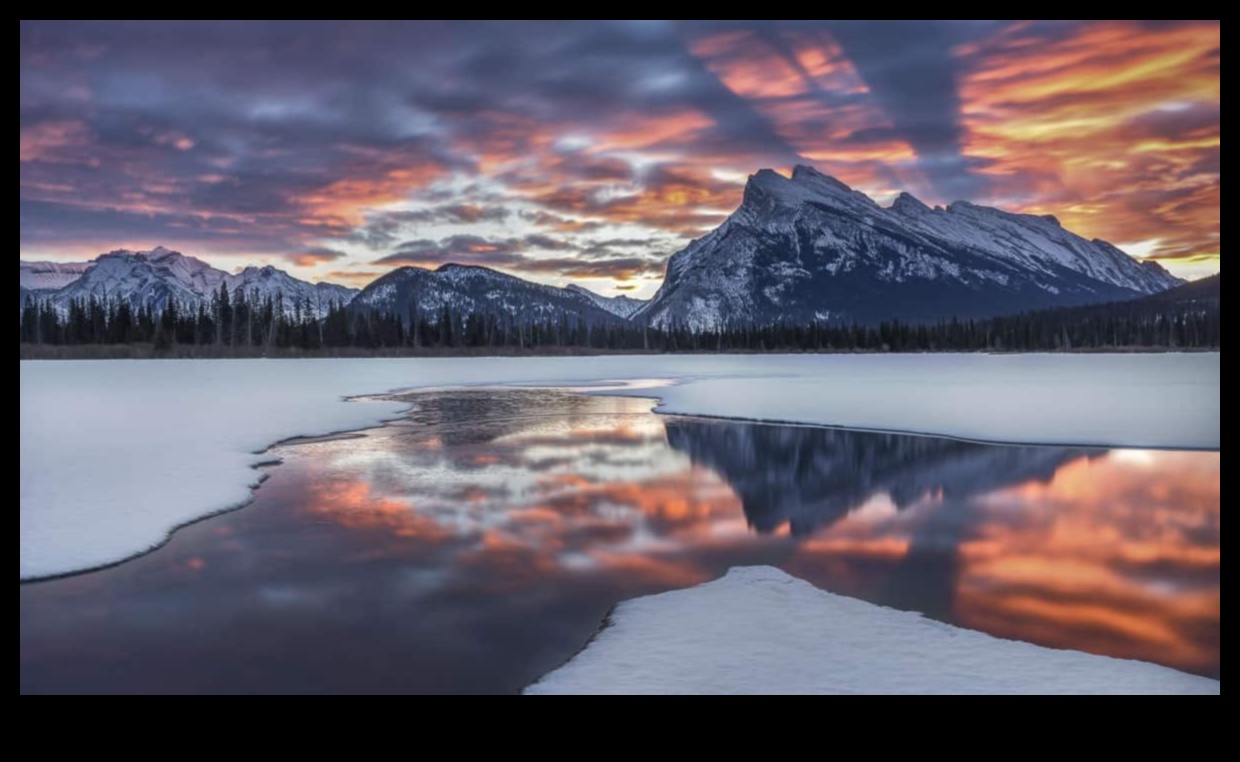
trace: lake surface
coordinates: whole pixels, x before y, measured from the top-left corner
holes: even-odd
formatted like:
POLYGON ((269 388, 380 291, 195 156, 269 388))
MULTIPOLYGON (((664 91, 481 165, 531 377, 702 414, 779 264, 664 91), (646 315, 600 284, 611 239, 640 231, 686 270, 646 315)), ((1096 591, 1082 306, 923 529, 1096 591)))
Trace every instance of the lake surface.
POLYGON ((401 421, 355 436, 284 445, 252 505, 184 527, 153 553, 102 571, 20 586, 20 690, 32 692, 514 692, 567 659, 587 641, 615 601, 712 580, 734 565, 773 564, 826 589, 1005 637, 1155 662, 1217 678, 1220 673, 1220 453, 990 445, 948 439, 653 415, 650 400, 582 395, 556 390, 472 390, 414 394, 415 411, 401 421))

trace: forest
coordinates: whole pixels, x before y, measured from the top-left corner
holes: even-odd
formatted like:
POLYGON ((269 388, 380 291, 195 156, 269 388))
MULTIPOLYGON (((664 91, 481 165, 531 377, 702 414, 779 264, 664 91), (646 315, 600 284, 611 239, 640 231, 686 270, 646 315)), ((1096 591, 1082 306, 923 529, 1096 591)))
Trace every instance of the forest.
POLYGON ((535 353, 554 350, 662 352, 818 352, 1049 351, 1220 348, 1220 308, 1218 300, 1169 300, 1152 298, 1090 306, 1032 312, 980 320, 951 320, 927 325, 894 321, 871 325, 812 324, 732 325, 718 330, 696 331, 678 327, 658 328, 641 324, 591 325, 562 312, 544 319, 520 322, 492 314, 459 314, 446 307, 433 311, 411 309, 407 316, 332 305, 321 318, 306 304, 283 309, 281 299, 221 290, 191 309, 169 301, 163 310, 124 301, 78 300, 61 307, 29 297, 21 308, 20 341, 23 346, 146 346, 156 356, 187 347, 212 348, 212 356, 290 354, 290 350, 329 355, 340 349, 388 354, 465 350, 476 355, 494 351, 535 353))

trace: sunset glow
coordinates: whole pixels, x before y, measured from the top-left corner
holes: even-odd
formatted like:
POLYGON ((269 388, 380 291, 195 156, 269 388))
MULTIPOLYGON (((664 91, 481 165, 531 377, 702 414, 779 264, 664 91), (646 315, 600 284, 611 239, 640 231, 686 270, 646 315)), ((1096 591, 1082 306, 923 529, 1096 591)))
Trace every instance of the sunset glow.
MULTIPOLYGON (((1211 453, 1141 450, 1066 450, 1044 471, 990 471, 998 484, 969 495, 966 482, 952 482, 978 444, 936 462, 934 439, 925 443, 925 469, 911 483, 948 485, 899 498, 860 477, 843 479, 827 491, 829 467, 799 473, 805 484, 769 479, 781 489, 744 493, 745 484, 674 447, 685 439, 668 433, 642 401, 605 397, 579 401, 574 415, 491 422, 484 406, 470 431, 388 428, 361 440, 292 448, 291 459, 309 449, 295 503, 311 515, 365 535, 369 557, 399 558, 429 552, 449 567, 482 576, 499 592, 547 584, 580 574, 618 574, 641 586, 668 589, 697 584, 718 575, 709 559, 762 559, 826 589, 902 608, 1007 638, 1167 664, 1204 674, 1217 670, 1219 613, 1219 455, 1211 453), (792 510, 819 511, 820 523, 808 533, 791 534, 786 520, 767 529, 764 501, 783 494, 792 510)), ((710 437, 728 452, 727 427, 672 421, 671 427, 710 437)), ((831 463, 812 429, 801 429, 800 451, 817 451, 819 464, 831 463)), ((770 454, 749 466, 776 464, 780 457, 770 454)))
POLYGON ((20 254, 23 259, 82 260, 113 248, 173 247, 225 268, 272 262, 303 278, 361 285, 398 264, 478 263, 551 284, 579 281, 605 292, 649 296, 659 285, 667 256, 716 225, 739 204, 745 177, 761 168, 810 163, 886 203, 905 190, 933 205, 960 199, 1058 217, 1071 231, 1111 241, 1138 257, 1156 257, 1178 276, 1195 277, 1220 270, 1220 22, 934 22, 418 24, 22 22, 20 29, 20 254))

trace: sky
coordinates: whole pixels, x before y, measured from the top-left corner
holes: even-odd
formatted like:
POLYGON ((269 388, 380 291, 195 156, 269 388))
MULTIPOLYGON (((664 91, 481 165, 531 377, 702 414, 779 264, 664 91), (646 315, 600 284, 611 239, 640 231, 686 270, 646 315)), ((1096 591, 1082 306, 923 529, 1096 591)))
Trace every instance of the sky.
POLYGON ((81 261, 111 249, 168 246, 231 271, 250 264, 275 264, 302 278, 360 286, 399 265, 479 264, 558 286, 575 282, 609 295, 649 296, 659 287, 667 257, 718 224, 739 204, 746 177, 761 168, 811 164, 886 203, 904 190, 933 205, 960 199, 1059 218, 1071 231, 1111 241, 1135 256, 1154 257, 1181 277, 1202 277, 1220 267, 1220 22, 781 22, 383 23, 22 22, 20 26, 20 258, 81 261))

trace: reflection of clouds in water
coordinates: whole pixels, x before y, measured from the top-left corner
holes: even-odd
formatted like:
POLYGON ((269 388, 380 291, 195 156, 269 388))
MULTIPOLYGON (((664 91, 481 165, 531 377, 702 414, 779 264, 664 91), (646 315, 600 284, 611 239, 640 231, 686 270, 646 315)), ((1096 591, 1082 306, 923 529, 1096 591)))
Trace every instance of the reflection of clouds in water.
POLYGON ((647 400, 598 398, 532 391, 419 397, 417 416, 354 438, 287 446, 250 507, 189 526, 158 552, 101 572, 21 587, 22 686, 57 693, 79 688, 75 675, 90 675, 90 689, 111 692, 227 689, 240 692, 515 691, 579 649, 612 602, 714 579, 733 565, 774 564, 827 589, 1013 638, 1153 660, 1206 673, 1219 671, 1219 455, 995 446, 928 438, 653 416, 647 400))
POLYGON ((1077 462, 1060 470, 1049 484, 1031 484, 994 496, 973 539, 960 547, 964 564, 960 588, 962 622, 1010 637, 1036 629, 1044 641, 1147 660, 1156 659, 1204 670, 1218 657, 1202 634, 1219 631, 1221 601, 1218 577, 1221 561, 1219 453, 1140 452, 1140 458, 1120 451, 1099 462, 1077 462), (1038 506, 1037 510, 1010 511, 1013 503, 1038 506))
POLYGON ((855 594, 869 594, 885 575, 888 595, 900 595, 896 587, 913 585, 920 610, 928 610, 936 587, 943 610, 929 613, 993 634, 1056 646, 1166 663, 1198 671, 1217 669, 1220 616, 1219 454, 1212 453, 1147 452, 1138 460, 1114 452, 1100 458, 1075 460, 1059 468, 1050 481, 1035 480, 959 503, 922 502, 884 521, 863 524, 855 513, 801 544, 792 568, 811 578, 828 568, 834 583, 855 594), (934 551, 915 561, 917 545, 925 545, 928 526, 934 551), (889 557, 891 567, 875 572, 875 561, 889 557))
POLYGON ((648 401, 584 397, 542 391, 505 394, 428 402, 411 421, 370 433, 366 439, 311 445, 326 470, 305 481, 307 510, 347 527, 387 535, 367 552, 408 556, 411 542, 449 571, 408 589, 422 595, 464 582, 492 592, 514 591, 577 575, 622 575, 640 586, 679 587, 712 577, 734 559, 763 547, 786 554, 786 567, 824 587, 907 608, 1007 637, 1153 660, 1208 672, 1217 661, 1219 617, 1218 456, 1209 454, 998 446, 923 437, 659 417, 646 413, 648 401), (454 416, 476 413, 483 417, 463 422, 454 416), (527 394, 529 417, 517 415, 527 394))

